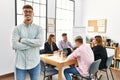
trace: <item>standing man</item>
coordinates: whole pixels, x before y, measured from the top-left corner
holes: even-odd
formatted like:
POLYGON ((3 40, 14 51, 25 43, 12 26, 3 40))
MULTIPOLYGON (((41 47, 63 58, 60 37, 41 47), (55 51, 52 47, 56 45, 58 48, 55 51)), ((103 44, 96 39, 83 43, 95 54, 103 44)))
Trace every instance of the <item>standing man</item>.
POLYGON ((59 41, 58 46, 60 50, 62 50, 68 48, 72 49, 73 48, 71 44, 68 40, 67 37, 67 33, 63 33, 62 36, 63 40, 59 41))
POLYGON ((33 11, 33 7, 29 5, 24 5, 23 8, 23 13, 24 19, 23 23, 14 28, 12 35, 12 46, 15 51, 16 58, 15 63, 15 80, 26 80, 26 75, 28 72, 30 76, 30 80, 40 80, 40 63, 39 50, 41 45, 42 47, 43 39, 43 33, 42 28, 38 26, 33 23, 33 18, 34 14, 33 11))

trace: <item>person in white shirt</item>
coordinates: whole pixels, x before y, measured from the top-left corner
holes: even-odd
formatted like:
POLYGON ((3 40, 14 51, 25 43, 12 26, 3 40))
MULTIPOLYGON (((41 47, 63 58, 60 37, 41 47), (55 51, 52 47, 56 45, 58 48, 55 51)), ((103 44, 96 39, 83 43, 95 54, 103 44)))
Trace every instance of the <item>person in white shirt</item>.
POLYGON ((12 33, 12 47, 15 51, 15 57, 16 55, 15 64, 15 80, 26 80, 26 78, 27 72, 30 76, 30 80, 40 80, 40 61, 39 52, 41 45, 42 47, 43 41, 43 31, 42 27, 39 26, 33 23, 33 15, 34 17, 33 7, 30 5, 24 5, 23 8, 23 13, 24 19, 23 23, 15 27, 14 28, 13 32, 12 33))

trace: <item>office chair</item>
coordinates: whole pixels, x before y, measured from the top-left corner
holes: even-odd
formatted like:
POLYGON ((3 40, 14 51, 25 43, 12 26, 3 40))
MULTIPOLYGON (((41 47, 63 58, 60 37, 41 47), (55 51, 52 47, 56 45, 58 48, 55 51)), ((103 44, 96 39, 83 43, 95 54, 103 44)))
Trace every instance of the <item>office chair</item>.
POLYGON ((42 49, 39 51, 40 55, 42 54, 46 54, 45 53, 44 49, 42 49))
MULTIPOLYGON (((45 63, 42 61, 40 61, 41 65, 41 71, 43 74, 44 75, 43 80, 45 80, 46 77, 48 77, 58 74, 58 71, 52 67, 47 67, 45 63)), ((52 80, 52 78, 50 79, 52 80)))
POLYGON ((76 75, 79 76, 83 79, 83 78, 87 80, 92 80, 92 79, 95 75, 95 79, 97 77, 96 74, 99 69, 99 64, 100 66, 101 59, 94 61, 91 65, 89 71, 89 76, 85 77, 81 75, 76 75))
MULTIPOLYGON (((109 78, 107 70, 110 69, 111 77, 112 75, 112 80, 114 80, 114 79, 111 68, 110 67, 112 63, 112 61, 114 57, 115 56, 112 56, 108 57, 108 58, 106 62, 106 64, 107 68, 99 70, 105 72, 106 72, 107 78, 107 80, 109 80, 109 78)), ((101 74, 100 79, 102 76, 101 74)))

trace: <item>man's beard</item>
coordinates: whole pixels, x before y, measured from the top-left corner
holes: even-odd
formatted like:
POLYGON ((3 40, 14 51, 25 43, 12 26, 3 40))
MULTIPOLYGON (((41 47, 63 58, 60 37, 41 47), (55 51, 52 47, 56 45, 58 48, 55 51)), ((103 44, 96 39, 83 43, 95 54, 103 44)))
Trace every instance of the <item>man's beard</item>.
POLYGON ((27 18, 26 21, 31 21, 32 19, 27 18))

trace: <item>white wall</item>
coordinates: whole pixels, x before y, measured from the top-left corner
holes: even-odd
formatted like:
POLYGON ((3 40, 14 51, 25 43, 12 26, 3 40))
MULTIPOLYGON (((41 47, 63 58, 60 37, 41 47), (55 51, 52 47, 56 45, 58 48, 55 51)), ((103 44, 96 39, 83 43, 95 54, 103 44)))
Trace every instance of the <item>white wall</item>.
MULTIPOLYGON (((107 30, 106 35, 112 39, 120 43, 120 37, 119 39, 120 29, 119 31, 120 23, 120 0, 83 0, 83 26, 87 26, 87 24, 88 20, 93 19, 107 19, 107 30)), ((90 36, 92 36, 96 34, 95 32, 95 34, 91 34, 89 33, 90 36)), ((101 34, 104 35, 106 34, 101 34)))
POLYGON ((83 0, 75 0, 75 25, 73 29, 73 38, 74 38, 79 35, 81 35, 83 37, 84 41, 85 44, 86 40, 86 27, 82 25, 83 21, 83 0))
POLYGON ((82 12, 83 8, 83 4, 82 6, 83 0, 75 0, 75 27, 83 27, 82 25, 82 21, 83 21, 82 19, 83 15, 82 17, 83 14, 83 10, 82 12))
POLYGON ((0 29, 1 27, 0 32, 0 75, 6 74, 12 72, 13 72, 14 67, 13 67, 14 65, 13 58, 14 60, 13 53, 10 43, 11 33, 11 31, 15 23, 15 15, 13 14, 15 14, 14 10, 15 12, 14 6, 14 2, 15 4, 14 0, 2 0, 0 3, 0 29))

